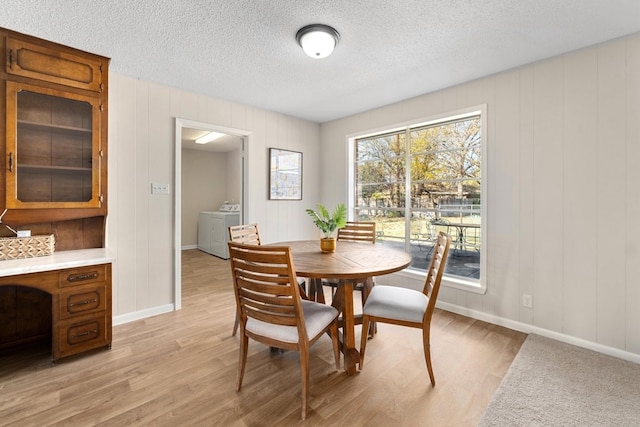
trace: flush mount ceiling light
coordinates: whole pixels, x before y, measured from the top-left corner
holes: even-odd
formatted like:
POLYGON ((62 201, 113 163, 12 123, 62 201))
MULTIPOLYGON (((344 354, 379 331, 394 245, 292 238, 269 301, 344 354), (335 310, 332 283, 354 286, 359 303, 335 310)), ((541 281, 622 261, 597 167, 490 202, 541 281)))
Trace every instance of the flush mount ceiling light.
POLYGON ((307 55, 313 58, 320 59, 329 56, 333 51, 340 37, 339 33, 333 28, 329 26, 321 24, 312 24, 304 27, 299 30, 296 35, 296 39, 299 44, 307 55))
POLYGON ((209 142, 213 141, 225 135, 225 134, 214 132, 210 132, 200 137, 195 140, 195 143, 200 144, 205 144, 209 142))

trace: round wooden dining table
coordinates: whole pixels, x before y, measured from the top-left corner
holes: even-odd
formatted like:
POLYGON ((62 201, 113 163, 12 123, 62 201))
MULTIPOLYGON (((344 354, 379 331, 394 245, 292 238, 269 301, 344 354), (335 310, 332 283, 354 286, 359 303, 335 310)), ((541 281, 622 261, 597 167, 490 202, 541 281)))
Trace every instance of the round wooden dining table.
POLYGON ((341 349, 344 356, 345 369, 348 375, 354 375, 360 359, 359 351, 355 346, 355 324, 361 323, 361 319, 356 317, 354 311, 353 296, 354 284, 373 280, 373 276, 379 276, 399 271, 409 266, 412 260, 409 253, 379 244, 341 241, 337 242, 336 252, 330 253, 321 253, 319 240, 307 240, 305 241, 292 241, 273 243, 268 246, 290 246, 294 265, 297 276, 310 279, 309 290, 322 292, 321 279, 338 279, 340 284, 337 289, 336 296, 332 301, 332 305, 341 313, 342 319, 341 349))

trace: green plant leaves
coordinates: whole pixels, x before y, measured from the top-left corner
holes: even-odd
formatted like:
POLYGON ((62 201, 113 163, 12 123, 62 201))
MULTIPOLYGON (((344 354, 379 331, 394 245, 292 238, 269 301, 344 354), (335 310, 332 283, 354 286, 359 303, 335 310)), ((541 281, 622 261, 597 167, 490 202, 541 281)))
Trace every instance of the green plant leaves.
POLYGON ((311 209, 306 209, 306 213, 311 216, 315 224, 323 233, 326 238, 329 238, 336 229, 344 227, 346 224, 346 215, 347 211, 345 205, 342 203, 337 205, 337 206, 332 215, 323 204, 318 204, 315 211, 311 209))

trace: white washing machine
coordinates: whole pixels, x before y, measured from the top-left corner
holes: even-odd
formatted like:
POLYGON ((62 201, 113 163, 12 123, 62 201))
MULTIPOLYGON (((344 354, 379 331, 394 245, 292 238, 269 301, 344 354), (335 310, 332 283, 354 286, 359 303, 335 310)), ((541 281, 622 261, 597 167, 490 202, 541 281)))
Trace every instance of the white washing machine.
POLYGON ((232 226, 239 225, 240 208, 240 204, 230 204, 225 201, 218 211, 204 211, 199 213, 198 236, 198 249, 226 260, 229 258, 227 242, 228 242, 228 227, 232 226))

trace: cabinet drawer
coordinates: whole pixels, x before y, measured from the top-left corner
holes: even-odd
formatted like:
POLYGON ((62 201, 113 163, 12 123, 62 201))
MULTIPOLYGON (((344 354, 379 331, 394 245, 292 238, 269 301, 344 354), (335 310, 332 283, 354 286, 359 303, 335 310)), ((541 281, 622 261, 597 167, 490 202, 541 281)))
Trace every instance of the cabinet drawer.
POLYGON ((62 270, 59 276, 59 286, 62 288, 66 287, 83 285, 92 283, 105 282, 107 274, 107 265, 94 265, 96 266, 91 266, 74 269, 62 270))
POLYGON ((65 319, 79 315, 102 311, 106 310, 106 285, 104 283, 93 286, 87 287, 80 289, 70 289, 61 292, 59 298, 59 319, 65 319))
POLYGON ((58 332, 58 339, 59 351, 54 356, 55 359, 68 356, 92 349, 109 345, 111 338, 106 326, 106 319, 104 313, 93 316, 86 316, 81 319, 63 323, 59 325, 58 332))
POLYGON ((74 54, 71 50, 50 49, 43 46, 12 38, 7 38, 7 73, 31 78, 63 85, 98 92, 102 90, 102 81, 101 64, 99 60, 74 54))

